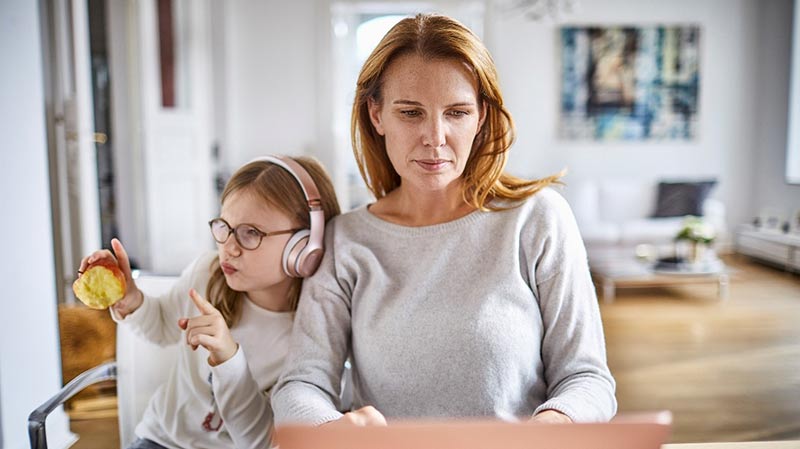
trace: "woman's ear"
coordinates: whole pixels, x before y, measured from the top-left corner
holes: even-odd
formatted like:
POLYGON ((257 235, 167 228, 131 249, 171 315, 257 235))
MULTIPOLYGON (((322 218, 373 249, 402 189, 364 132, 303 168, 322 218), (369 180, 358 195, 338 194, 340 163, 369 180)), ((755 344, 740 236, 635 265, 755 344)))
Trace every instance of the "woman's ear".
POLYGON ((385 135, 385 131, 382 125, 381 112, 382 108, 381 105, 372 98, 368 98, 367 102, 370 120, 374 128, 375 128, 379 135, 383 136, 385 135))

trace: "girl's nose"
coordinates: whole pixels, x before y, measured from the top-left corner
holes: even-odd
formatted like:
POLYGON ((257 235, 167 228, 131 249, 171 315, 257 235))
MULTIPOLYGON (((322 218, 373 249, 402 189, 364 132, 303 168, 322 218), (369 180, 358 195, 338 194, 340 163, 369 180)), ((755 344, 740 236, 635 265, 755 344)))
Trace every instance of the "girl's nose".
POLYGON ((222 248, 225 253, 231 256, 237 256, 241 254, 242 250, 240 247, 233 234, 231 234, 226 241, 222 244, 222 248))

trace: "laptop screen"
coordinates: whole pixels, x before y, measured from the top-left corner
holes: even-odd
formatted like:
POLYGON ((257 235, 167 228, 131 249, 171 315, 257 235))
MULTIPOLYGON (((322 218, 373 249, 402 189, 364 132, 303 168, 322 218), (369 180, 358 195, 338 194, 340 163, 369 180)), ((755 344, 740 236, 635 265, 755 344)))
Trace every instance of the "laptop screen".
POLYGON ((606 449, 657 449, 668 440, 671 424, 671 414, 666 412, 644 414, 622 415, 607 423, 552 424, 512 423, 493 420, 405 421, 391 422, 385 427, 370 426, 366 427, 338 425, 325 425, 317 427, 298 425, 276 427, 275 444, 281 449, 606 449))

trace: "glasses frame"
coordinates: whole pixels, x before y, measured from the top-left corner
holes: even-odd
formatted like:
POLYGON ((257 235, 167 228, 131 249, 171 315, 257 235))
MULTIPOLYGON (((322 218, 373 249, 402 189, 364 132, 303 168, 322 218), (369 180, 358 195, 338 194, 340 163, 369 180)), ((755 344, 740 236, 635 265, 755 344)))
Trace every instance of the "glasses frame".
POLYGON ((272 236, 293 233, 301 230, 303 228, 296 228, 277 231, 267 232, 263 231, 253 224, 247 223, 241 223, 234 227, 232 227, 225 219, 218 217, 209 221, 208 224, 214 241, 220 244, 225 244, 233 233, 236 244, 243 250, 255 250, 259 248, 264 238, 272 236), (259 236, 258 244, 253 248, 246 248, 241 242, 236 231, 242 226, 248 226, 258 232, 259 236), (214 234, 213 227, 215 222, 223 222, 228 229, 228 232, 223 241, 219 241, 214 234))

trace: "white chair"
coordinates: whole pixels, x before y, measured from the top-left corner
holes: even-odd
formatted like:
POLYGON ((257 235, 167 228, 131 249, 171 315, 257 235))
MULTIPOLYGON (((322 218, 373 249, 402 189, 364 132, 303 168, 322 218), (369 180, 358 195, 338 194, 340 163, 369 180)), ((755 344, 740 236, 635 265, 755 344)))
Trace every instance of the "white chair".
MULTIPOLYGON (((166 380, 175 362, 177 346, 161 347, 138 337, 125 326, 117 326, 116 339, 116 361, 103 364, 82 373, 66 385, 54 396, 30 414, 28 425, 31 449, 47 449, 45 421, 50 412, 61 406, 68 400, 87 387, 99 382, 112 379, 117 379, 118 416, 121 447, 126 447, 135 440, 134 430, 155 390, 166 380)), ((157 295, 167 291, 178 278, 161 276, 140 275, 136 279, 136 283, 139 288, 151 295, 157 295)))
MULTIPOLYGON (((117 368, 117 389, 120 444, 123 449, 131 444, 136 438, 134 431, 137 424, 141 421, 144 411, 156 389, 165 382, 174 366, 177 355, 177 345, 163 347, 152 343, 136 335, 126 326, 117 326, 116 358, 117 368)), ((156 276, 139 276, 136 280, 137 286, 149 295, 159 295, 168 291, 178 277, 156 276)))

